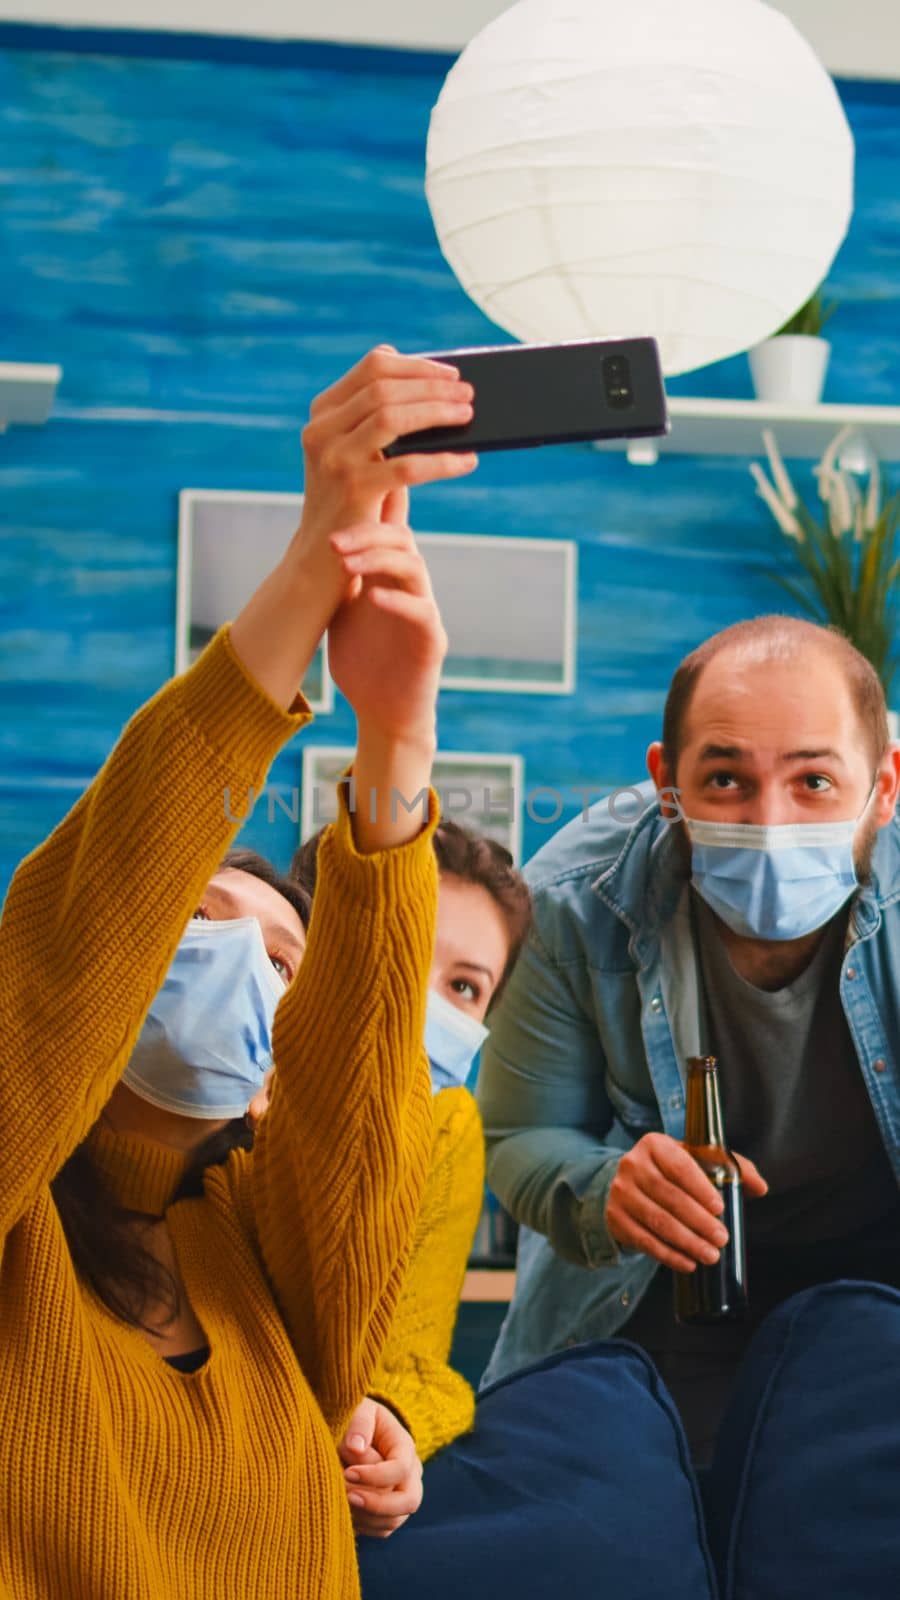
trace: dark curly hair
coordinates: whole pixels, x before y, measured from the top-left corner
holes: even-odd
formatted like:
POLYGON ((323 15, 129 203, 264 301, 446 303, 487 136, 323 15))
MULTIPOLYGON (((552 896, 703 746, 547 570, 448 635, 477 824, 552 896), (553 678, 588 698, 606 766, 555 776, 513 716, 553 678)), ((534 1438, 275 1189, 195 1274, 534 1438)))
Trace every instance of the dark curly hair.
MULTIPOLYGON (((485 889, 502 912, 509 936, 510 946, 508 958, 490 1002, 489 1010, 497 1003, 507 983, 528 933, 532 918, 532 901, 530 891, 523 875, 515 868, 511 853, 496 841, 448 819, 439 823, 433 837, 439 871, 485 889)), ((288 875, 313 898, 315 892, 318 850, 324 827, 304 842, 295 852, 288 875)))

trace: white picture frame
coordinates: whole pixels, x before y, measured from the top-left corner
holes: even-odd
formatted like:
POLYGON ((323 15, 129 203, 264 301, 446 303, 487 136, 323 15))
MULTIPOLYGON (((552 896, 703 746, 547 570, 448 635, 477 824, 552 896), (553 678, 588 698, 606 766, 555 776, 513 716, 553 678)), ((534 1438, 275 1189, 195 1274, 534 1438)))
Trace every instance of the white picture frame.
MULTIPOLYGON (((498 840, 509 850, 517 866, 522 858, 522 808, 524 796, 524 758, 517 754, 438 750, 432 770, 432 784, 440 796, 443 815, 498 840), (470 804, 462 804, 466 795, 470 796, 470 804)), ((301 842, 305 840, 337 816, 336 784, 342 772, 349 766, 355 753, 352 746, 315 745, 303 750, 300 818, 301 842)))
MULTIPOLYGON (((232 619, 283 554, 298 523, 303 503, 302 495, 259 491, 184 489, 179 494, 175 672, 180 673, 190 666, 208 640, 225 621, 232 619), (217 544, 224 550, 220 563, 212 558, 217 544)), ((326 642, 323 638, 301 686, 313 713, 326 714, 334 709, 334 686, 328 670, 326 642)))

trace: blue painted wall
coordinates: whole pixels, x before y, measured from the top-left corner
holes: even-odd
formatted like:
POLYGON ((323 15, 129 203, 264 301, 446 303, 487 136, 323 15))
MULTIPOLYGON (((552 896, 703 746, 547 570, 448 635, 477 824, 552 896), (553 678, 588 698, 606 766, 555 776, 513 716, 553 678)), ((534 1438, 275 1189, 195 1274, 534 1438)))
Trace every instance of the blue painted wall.
MULTIPOLYGON (((173 669, 177 490, 184 486, 292 490, 301 486, 298 432, 312 396, 371 345, 385 339, 409 349, 493 341, 497 332, 466 299, 438 252, 421 183, 428 115, 450 61, 362 51, 263 51, 259 60, 83 53, 85 40, 0 29, 0 359, 61 362, 66 373, 52 422, 0 435, 0 889, 19 858, 47 834, 104 759, 126 719, 173 669)), ((568 699, 444 693, 439 715, 444 748, 521 751, 529 785, 624 784, 642 775, 645 744, 657 735, 666 684, 679 658, 705 635, 734 620, 782 603, 765 570, 781 547, 753 493, 745 459, 672 458, 647 471, 581 447, 486 458, 472 481, 418 492, 412 514, 417 529, 577 538, 580 546, 578 692, 568 699)), ((900 401, 900 213, 896 183, 900 88, 844 85, 842 91, 858 145, 857 207, 852 230, 828 282, 842 307, 830 330, 834 351, 826 399, 886 404, 900 401)), ((672 384, 673 392, 750 394, 742 359, 672 384)), ((295 843, 291 822, 258 812, 246 830, 247 840, 285 864, 295 843)), ((327 744, 351 740, 353 719, 343 703, 306 736, 327 744)), ((300 743, 280 757, 274 776, 289 787, 300 783, 300 743)), ((526 821, 526 856, 545 840, 547 829, 526 821)))

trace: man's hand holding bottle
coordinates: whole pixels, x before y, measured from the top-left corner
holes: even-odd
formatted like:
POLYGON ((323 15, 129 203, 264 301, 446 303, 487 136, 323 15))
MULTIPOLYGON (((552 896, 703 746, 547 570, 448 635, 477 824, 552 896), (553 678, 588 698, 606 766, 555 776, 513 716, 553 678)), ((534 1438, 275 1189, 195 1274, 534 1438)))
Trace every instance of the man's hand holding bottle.
MULTIPOLYGON (((693 1272, 697 1265, 714 1265, 729 1235, 719 1219, 725 1206, 715 1187, 681 1142, 662 1132, 651 1132, 641 1137, 621 1158, 607 1198, 606 1221, 610 1234, 621 1246, 641 1251, 677 1271, 693 1272)), ((769 1187, 752 1161, 735 1153, 746 1195, 763 1196, 769 1187)))

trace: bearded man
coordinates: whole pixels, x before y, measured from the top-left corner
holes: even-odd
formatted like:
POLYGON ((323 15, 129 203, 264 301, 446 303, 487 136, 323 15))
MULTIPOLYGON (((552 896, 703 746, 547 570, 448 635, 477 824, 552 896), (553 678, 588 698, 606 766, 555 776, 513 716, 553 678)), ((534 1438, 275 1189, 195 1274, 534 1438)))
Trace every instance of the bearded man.
POLYGON ((653 1356, 679 1407, 696 1461, 708 1461, 733 1374, 754 1327, 772 1306, 804 1286, 844 1276, 900 1284, 900 836, 894 815, 900 779, 900 748, 889 744, 884 694, 872 666, 838 633, 787 617, 767 616, 732 626, 700 645, 677 669, 665 704, 662 739, 647 751, 650 777, 630 825, 622 825, 625 803, 601 803, 559 831, 526 870, 536 904, 533 933, 495 1017, 481 1067, 479 1095, 488 1141, 490 1186, 521 1225, 516 1293, 485 1377, 485 1383, 565 1345, 615 1335, 634 1340, 653 1356), (670 1274, 715 1261, 725 1238, 716 1190, 683 1147, 686 1059, 717 1056, 727 1140, 740 1159, 745 1197, 750 1315, 741 1323, 683 1327, 674 1320, 670 1274))

